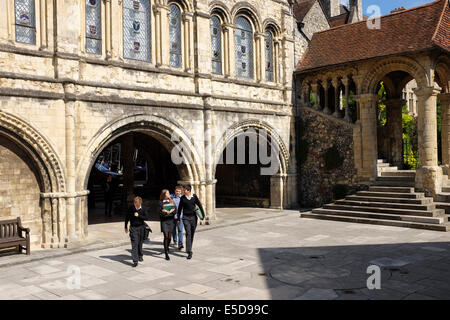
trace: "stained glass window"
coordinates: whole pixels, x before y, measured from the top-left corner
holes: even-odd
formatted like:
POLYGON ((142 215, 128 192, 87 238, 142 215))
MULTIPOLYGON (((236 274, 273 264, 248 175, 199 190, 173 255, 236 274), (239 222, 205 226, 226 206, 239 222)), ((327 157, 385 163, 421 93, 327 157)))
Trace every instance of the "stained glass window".
POLYGON ((235 34, 235 43, 236 65, 236 72, 238 77, 253 78, 253 30, 251 25, 248 19, 242 16, 238 16, 235 22, 236 27, 235 34))
POLYGON ((124 58, 145 61, 151 61, 151 37, 150 14, 150 0, 123 0, 123 49, 124 58))
POLYGON ((15 16, 15 38, 17 42, 29 44, 36 44, 36 33, 35 10, 35 0, 14 0, 15 16))
POLYGON ((220 19, 216 16, 212 16, 211 21, 211 33, 212 55, 212 72, 218 74, 222 74, 222 45, 221 40, 222 36, 221 23, 220 19))
POLYGON ((175 4, 171 4, 170 7, 169 25, 170 43, 170 66, 180 68, 182 63, 181 48, 181 11, 179 7, 175 4))
POLYGON ((86 0, 86 16, 85 20, 86 26, 86 52, 93 54, 102 54, 101 27, 101 0, 86 0))
POLYGON ((273 55, 273 37, 272 33, 268 30, 266 30, 265 49, 265 67, 266 81, 271 82, 275 81, 274 80, 273 55))

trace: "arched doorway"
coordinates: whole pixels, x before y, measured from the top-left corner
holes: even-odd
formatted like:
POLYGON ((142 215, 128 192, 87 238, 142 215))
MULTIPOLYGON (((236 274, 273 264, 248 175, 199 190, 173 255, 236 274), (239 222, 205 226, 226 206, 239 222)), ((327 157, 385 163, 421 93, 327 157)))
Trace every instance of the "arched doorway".
POLYGON ((168 188, 171 192, 180 180, 180 176, 177 166, 172 162, 170 152, 155 138, 148 134, 141 132, 130 132, 117 138, 105 147, 98 156, 89 176, 88 188, 90 192, 88 199, 89 206, 88 223, 92 224, 118 221, 122 221, 132 198, 139 195, 144 201, 144 205, 152 215, 150 220, 159 220, 157 213, 157 207, 160 191, 168 188), (110 182, 106 184, 109 175, 110 182), (105 207, 108 201, 110 206, 105 207))
MULTIPOLYGON (((121 151, 124 156, 122 167, 129 168, 122 171, 124 181, 123 185, 124 189, 119 196, 126 195, 126 199, 117 200, 117 205, 122 204, 122 209, 132 204, 134 195, 143 195, 144 201, 151 211, 156 212, 153 208, 162 188, 168 188, 172 190, 178 182, 189 183, 196 189, 203 173, 200 166, 199 157, 192 143, 193 139, 184 131, 180 129, 180 125, 170 120, 153 115, 142 114, 140 115, 129 115, 114 120, 100 129, 87 145, 85 155, 80 161, 77 167, 78 172, 85 172, 85 175, 79 175, 77 182, 79 188, 85 189, 92 188, 89 183, 96 162, 105 150, 115 145, 120 141, 122 145, 121 151), (134 184, 134 174, 135 160, 137 160, 136 167, 146 163, 146 168, 139 173, 134 184), (159 175, 163 176, 159 179, 154 179, 159 175)), ((81 212, 84 234, 88 236, 89 212, 87 204, 81 212)), ((104 207, 100 207, 100 214, 104 216, 104 207)), ((200 198, 204 195, 197 189, 200 198)), ((124 219, 120 214, 115 219, 124 219)), ((119 212, 124 212, 120 208, 119 212)))
POLYGON ((64 197, 65 189, 65 181, 60 160, 47 138, 28 123, 14 115, 0 110, 0 196, 2 203, 0 210, 0 219, 6 219, 20 217, 23 225, 30 228, 31 245, 32 249, 38 247, 63 247, 66 241, 68 221, 66 219, 64 207, 66 201, 64 197))
POLYGON ((286 181, 284 173, 285 169, 284 162, 280 160, 281 155, 285 150, 283 144, 272 128, 261 123, 249 121, 233 127, 227 131, 228 135, 223 138, 223 143, 216 151, 216 164, 214 173, 216 181, 216 207, 241 207, 282 208, 286 196, 284 188, 286 181))
POLYGON ((415 170, 419 166, 418 151, 417 118, 417 98, 415 97, 414 90, 417 86, 417 82, 409 73, 402 71, 393 71, 384 76, 382 80, 378 83, 377 90, 378 99, 377 106, 377 136, 378 158, 385 160, 392 165, 400 169, 415 170))

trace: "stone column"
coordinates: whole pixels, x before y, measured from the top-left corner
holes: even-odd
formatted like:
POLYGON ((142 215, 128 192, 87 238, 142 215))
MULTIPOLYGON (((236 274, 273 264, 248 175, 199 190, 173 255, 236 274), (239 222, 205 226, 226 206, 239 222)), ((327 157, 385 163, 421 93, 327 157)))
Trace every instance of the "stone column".
POLYGON ((105 31, 105 41, 106 57, 107 59, 111 59, 112 55, 112 36, 111 38, 112 34, 111 22, 112 24, 111 0, 105 0, 105 20, 106 24, 105 31))
POLYGON ((264 52, 263 47, 264 38, 262 33, 255 32, 254 36, 255 40, 255 55, 254 59, 255 63, 255 68, 254 73, 255 71, 256 80, 259 82, 264 80, 263 73, 264 75, 264 68, 263 55, 262 53, 264 52))
POLYGON ((403 164, 403 157, 402 132, 403 134, 402 125, 402 107, 405 105, 406 101, 402 99, 391 99, 386 101, 385 100, 386 110, 387 122, 386 126, 388 143, 388 162, 395 166, 399 166, 400 169, 403 164))
POLYGON ((345 76, 342 80, 342 82, 345 88, 345 92, 344 103, 345 113, 344 120, 347 122, 352 122, 351 115, 350 117, 349 102, 348 104, 349 98, 349 90, 350 80, 348 76, 345 76))
POLYGON ((442 169, 438 165, 437 138, 437 120, 436 113, 437 95, 440 91, 433 87, 422 87, 413 89, 418 99, 418 132, 419 160, 420 166, 416 171, 416 175, 415 186, 417 190, 424 192, 429 196, 434 196, 441 191, 442 181, 442 169))
POLYGON ((158 7, 160 11, 160 33, 156 35, 159 39, 160 52, 160 58, 161 60, 160 65, 167 67, 171 66, 170 65, 170 52, 169 29, 169 23, 170 7, 165 5, 159 5, 158 7))
POLYGON ((213 123, 212 125, 211 107, 209 101, 210 97, 204 97, 204 105, 205 109, 204 114, 204 139, 205 161, 205 171, 206 173, 205 190, 206 195, 205 196, 206 201, 203 205, 206 212, 206 223, 209 224, 209 221, 215 220, 215 214, 213 204, 213 155, 212 130, 213 123))
POLYGON ((229 34, 227 44, 228 42, 228 48, 227 53, 228 51, 228 58, 227 56, 228 62, 228 66, 229 70, 228 71, 230 76, 235 77, 236 75, 236 69, 235 52, 234 54, 235 48, 235 44, 234 29, 235 31, 234 25, 230 24, 225 24, 222 26, 228 30, 229 30, 229 34))
POLYGON ((230 27, 224 24, 223 23, 222 27, 224 38, 223 37, 224 49, 223 55, 224 71, 224 76, 229 78, 230 74, 230 42, 230 27))
POLYGON ((445 94, 441 94, 437 97, 441 102, 442 127, 441 137, 442 149, 442 163, 444 167, 445 172, 448 176, 450 165, 450 92, 445 94))
POLYGON ((376 176, 378 151, 377 148, 377 125, 376 112, 378 99, 378 95, 374 94, 364 94, 359 96, 359 99, 361 111, 361 136, 362 166, 360 176, 363 179, 373 180, 376 176))
POLYGON ((41 0, 40 3, 40 34, 41 44, 40 48, 41 50, 47 48, 48 44, 47 39, 47 0, 41 0))
POLYGON ((122 196, 123 201, 122 205, 122 209, 126 209, 133 204, 134 190, 134 163, 133 159, 134 147, 133 135, 134 134, 130 133, 123 136, 121 142, 122 145, 121 150, 121 155, 123 166, 123 182, 124 188, 122 196))
POLYGON ((335 109, 333 115, 333 116, 337 118, 341 118, 340 105, 340 98, 339 83, 339 79, 335 78, 332 81, 332 85, 333 85, 335 92, 334 90, 335 95, 334 99, 335 109))
POLYGON ((193 37, 192 38, 191 25, 192 27, 193 14, 190 12, 184 12, 183 14, 184 44, 183 56, 184 56, 183 60, 186 73, 190 71, 192 67, 191 62, 191 47, 192 49, 191 41, 193 37))
POLYGON ((323 112, 327 114, 331 114, 331 110, 329 108, 329 97, 328 93, 329 87, 330 86, 328 82, 328 80, 323 80, 322 83, 322 85, 324 89, 324 107, 323 112))
POLYGON ((158 66, 157 67, 162 65, 162 60, 161 41, 161 11, 162 11, 160 6, 153 5, 153 9, 155 17, 155 66, 158 66))
POLYGON ((303 83, 302 88, 302 104, 309 107, 311 106, 310 99, 310 88, 308 83, 303 83))
POLYGON ((275 209, 283 209, 284 205, 283 201, 284 199, 284 180, 285 175, 279 174, 277 174, 270 177, 270 208, 275 209))
POLYGON ((274 62, 273 69, 274 79, 273 79, 275 83, 280 83, 280 65, 279 61, 280 55, 280 44, 281 42, 278 38, 274 40, 274 49, 273 60, 274 58, 273 64, 274 62))
POLYGON ((321 107, 319 103, 319 84, 316 82, 315 82, 311 84, 311 88, 313 93, 314 99, 314 103, 313 108, 316 110, 320 111, 321 109, 321 107))

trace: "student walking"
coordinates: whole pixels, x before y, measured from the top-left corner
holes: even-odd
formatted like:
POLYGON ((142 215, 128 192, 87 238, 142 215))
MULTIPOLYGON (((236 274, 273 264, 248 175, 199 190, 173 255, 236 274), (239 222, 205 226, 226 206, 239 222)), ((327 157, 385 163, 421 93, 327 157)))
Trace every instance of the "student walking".
POLYGON ((180 223, 181 219, 181 213, 184 213, 182 218, 185 229, 186 235, 186 251, 188 254, 187 259, 191 259, 193 254, 192 249, 194 236, 198 221, 196 213, 196 207, 198 206, 202 212, 204 212, 203 208, 196 194, 191 194, 192 189, 190 185, 186 185, 184 188, 184 195, 180 199, 180 203, 178 207, 177 214, 177 223, 180 223))
POLYGON ((129 231, 132 248, 133 267, 136 267, 138 265, 138 261, 143 261, 143 250, 142 248, 145 235, 145 228, 146 224, 145 222, 148 218, 147 212, 142 206, 142 197, 135 197, 133 206, 129 208, 128 212, 125 219, 125 232, 128 233, 128 222, 130 222, 130 227, 129 231))
POLYGON ((160 207, 159 207, 161 226, 161 230, 164 235, 164 243, 165 259, 170 261, 169 252, 169 246, 172 235, 173 228, 175 223, 174 218, 176 210, 176 206, 174 200, 170 197, 170 193, 167 189, 163 189, 160 195, 160 207))
MULTIPOLYGON (((183 243, 183 222, 182 218, 183 214, 181 212, 181 217, 180 222, 179 224, 175 223, 174 222, 174 227, 172 232, 173 238, 173 242, 176 247, 178 243, 178 249, 180 250, 184 248, 183 243)), ((180 185, 175 187, 174 195, 172 198, 175 203, 177 209, 179 205, 179 204, 182 194, 183 189, 180 185)), ((177 213, 175 210, 175 219, 177 219, 177 213)))

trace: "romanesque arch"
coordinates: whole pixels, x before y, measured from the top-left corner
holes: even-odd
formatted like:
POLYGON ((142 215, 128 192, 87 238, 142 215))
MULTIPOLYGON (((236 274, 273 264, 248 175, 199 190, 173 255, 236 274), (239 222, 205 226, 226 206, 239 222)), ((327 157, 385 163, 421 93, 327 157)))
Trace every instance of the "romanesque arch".
MULTIPOLYGON (((53 246, 61 246, 65 240, 66 233, 65 206, 66 187, 64 167, 53 147, 46 137, 30 124, 12 114, 0 110, 0 135, 12 142, 14 146, 18 148, 18 152, 24 154, 25 160, 36 176, 38 187, 37 203, 36 207, 40 208, 40 218, 33 223, 40 224, 40 234, 32 234, 32 241, 34 245, 39 244, 44 247, 53 246)), ((23 188, 28 187, 24 185, 23 188)))
POLYGON ((127 133, 136 131, 149 132, 153 134, 169 152, 171 147, 178 144, 182 149, 183 164, 179 166, 180 176, 194 184, 199 182, 204 175, 199 154, 193 143, 193 139, 183 130, 181 125, 173 121, 147 114, 137 114, 123 117, 112 121, 102 126, 89 142, 86 149, 85 156, 79 163, 77 167, 77 172, 82 172, 77 183, 84 191, 87 187, 90 170, 97 157, 104 147, 117 138, 127 133))
POLYGON ((268 133, 268 137, 274 140, 278 147, 279 153, 278 158, 280 166, 280 173, 284 175, 287 171, 289 156, 289 152, 286 146, 281 137, 272 126, 267 123, 263 121, 257 120, 248 120, 236 123, 228 128, 222 136, 218 140, 215 147, 213 173, 213 177, 215 174, 215 170, 220 159, 222 153, 226 147, 234 138, 240 134, 245 130, 250 129, 263 129, 268 133))
POLYGON ((416 81, 419 87, 425 87, 430 85, 430 80, 425 69, 417 62, 411 58, 401 57, 396 57, 380 61, 376 64, 363 76, 363 80, 360 89, 360 94, 369 93, 375 93, 378 84, 382 79, 386 75, 392 72, 397 71, 403 71, 407 73, 413 77, 416 81))

